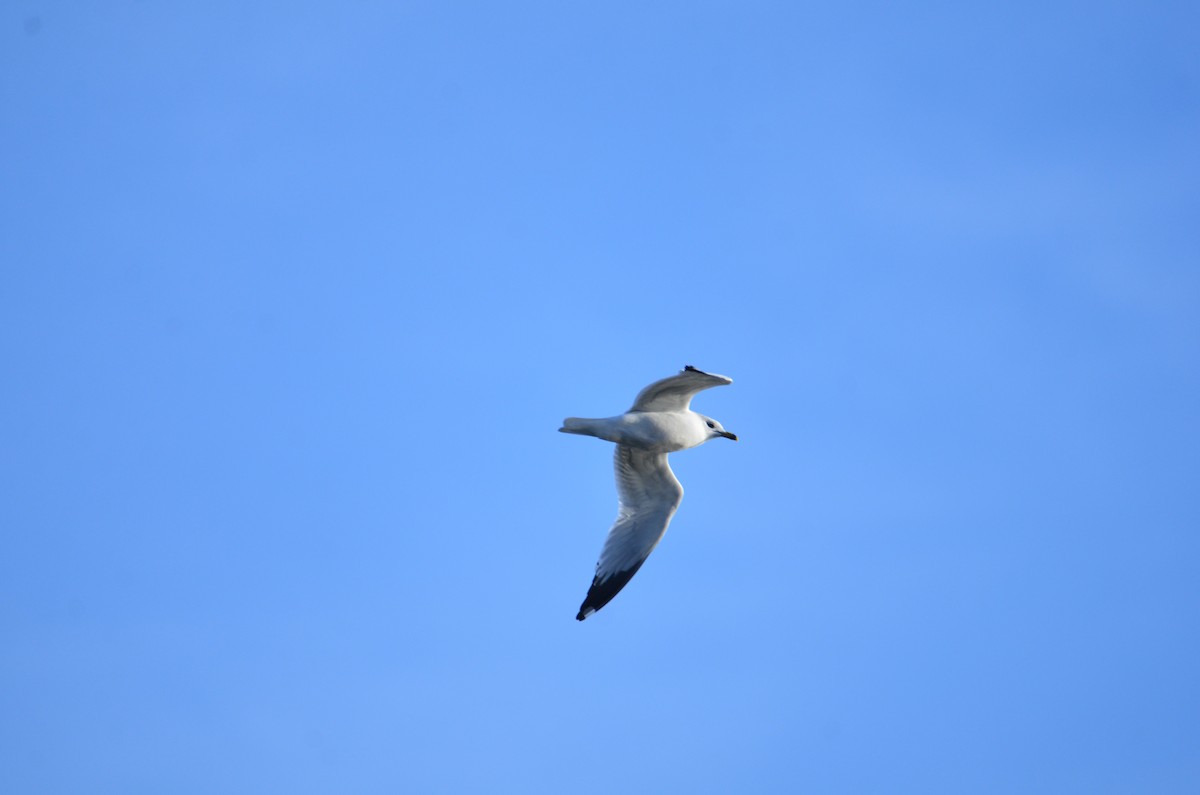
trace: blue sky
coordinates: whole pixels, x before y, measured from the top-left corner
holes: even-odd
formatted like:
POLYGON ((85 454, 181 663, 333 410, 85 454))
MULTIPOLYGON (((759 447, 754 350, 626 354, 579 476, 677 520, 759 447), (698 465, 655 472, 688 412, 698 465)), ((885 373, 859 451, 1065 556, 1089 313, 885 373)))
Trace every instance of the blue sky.
POLYGON ((825 4, 51 3, 15 0, 0 8, 0 633, 0 790, 17 793, 467 792, 1192 793, 1200 786, 1200 17, 1192 3, 825 4), (687 495, 663 543, 620 597, 585 623, 573 620, 616 505, 607 443, 555 433, 562 417, 619 413, 643 385, 687 363, 735 378, 695 403, 741 437, 671 457, 687 495))

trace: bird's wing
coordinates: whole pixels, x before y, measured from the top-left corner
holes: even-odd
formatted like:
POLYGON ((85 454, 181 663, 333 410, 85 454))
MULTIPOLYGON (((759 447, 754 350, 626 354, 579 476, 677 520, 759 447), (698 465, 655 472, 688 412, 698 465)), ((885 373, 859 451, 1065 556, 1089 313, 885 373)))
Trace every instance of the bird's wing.
POLYGON ((619 499, 618 516, 611 528, 599 557, 593 582, 576 618, 581 621, 606 604, 627 584, 662 538, 683 496, 683 489, 670 468, 665 453, 654 453, 618 444, 613 458, 619 499))
POLYGON ((653 383, 641 390, 630 411, 683 411, 687 410, 694 395, 704 389, 731 384, 733 380, 725 376, 706 373, 688 365, 680 373, 653 383))

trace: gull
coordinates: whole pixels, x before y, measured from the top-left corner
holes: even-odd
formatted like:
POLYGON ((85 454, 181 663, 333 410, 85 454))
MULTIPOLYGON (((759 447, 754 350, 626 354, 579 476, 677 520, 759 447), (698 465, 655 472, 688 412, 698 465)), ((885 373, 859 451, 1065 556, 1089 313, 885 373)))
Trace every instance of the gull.
POLYGON ((652 383, 639 392, 632 407, 622 415, 596 419, 567 417, 559 432, 591 436, 615 443, 614 466, 619 501, 618 514, 608 534, 597 563, 594 579, 575 619, 582 621, 608 603, 631 579, 663 537, 684 493, 668 463, 666 454, 700 445, 711 439, 721 437, 737 441, 738 436, 725 430, 718 421, 690 410, 690 401, 701 390, 733 383, 727 376, 707 373, 688 365, 680 373, 652 383))

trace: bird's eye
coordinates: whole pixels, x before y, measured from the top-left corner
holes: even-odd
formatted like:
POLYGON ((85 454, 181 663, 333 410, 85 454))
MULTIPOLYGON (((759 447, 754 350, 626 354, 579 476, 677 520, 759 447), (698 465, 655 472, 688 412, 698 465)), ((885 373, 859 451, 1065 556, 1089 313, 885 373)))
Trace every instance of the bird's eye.
POLYGON ((710 428, 715 428, 715 426, 713 422, 708 420, 707 425, 710 428))

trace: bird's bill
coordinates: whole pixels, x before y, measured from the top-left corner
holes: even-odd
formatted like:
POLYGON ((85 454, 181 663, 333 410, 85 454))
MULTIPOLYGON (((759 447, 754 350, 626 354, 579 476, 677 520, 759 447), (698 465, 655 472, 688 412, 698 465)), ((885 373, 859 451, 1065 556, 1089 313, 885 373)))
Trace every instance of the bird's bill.
POLYGON ((721 431, 719 435, 734 441, 738 441, 738 437, 734 434, 726 431, 721 431))

